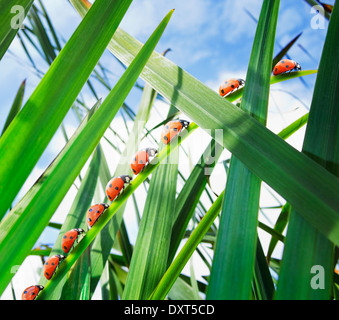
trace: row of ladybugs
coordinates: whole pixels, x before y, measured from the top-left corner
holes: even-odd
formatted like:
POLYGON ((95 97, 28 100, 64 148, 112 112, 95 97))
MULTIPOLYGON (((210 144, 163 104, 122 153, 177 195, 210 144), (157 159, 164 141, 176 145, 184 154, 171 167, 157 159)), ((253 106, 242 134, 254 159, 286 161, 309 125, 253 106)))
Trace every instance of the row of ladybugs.
MULTIPOLYGON (((274 75, 278 75, 296 70, 301 70, 301 68, 300 64, 294 61, 287 59, 285 59, 280 61, 275 65, 273 69, 273 73, 274 75)), ((230 93, 239 88, 245 84, 245 81, 242 79, 228 79, 221 84, 219 88, 219 93, 221 96, 225 96, 230 93)))
MULTIPOLYGON (((125 189, 125 184, 129 184, 132 179, 132 177, 128 175, 121 175, 110 180, 106 187, 106 194, 110 201, 114 201, 121 193, 125 189)), ((136 153, 132 161, 131 166, 132 171, 136 175, 142 171, 149 163, 151 158, 155 157, 157 153, 157 150, 153 148, 147 148, 136 153)), ((161 139, 166 146, 181 130, 188 127, 189 122, 184 120, 175 120, 169 122, 165 125, 161 134, 161 139)), ((83 229, 77 228, 68 231, 64 235, 61 243, 63 251, 67 254, 77 241, 80 234, 84 233, 83 229)), ((89 228, 91 228, 103 213, 109 206, 102 203, 91 206, 87 212, 86 219, 89 228)), ((295 70, 301 70, 299 63, 288 59, 285 59, 278 62, 273 69, 273 74, 277 75, 295 70)), ((229 79, 220 85, 219 90, 219 94, 222 96, 226 96, 246 83, 241 79, 229 79)), ((44 265, 44 275, 49 280, 51 278, 60 262, 66 257, 62 255, 56 255, 47 259, 44 265)), ((40 285, 34 285, 25 289, 22 295, 22 300, 34 300, 38 294, 44 287, 40 285)))
MULTIPOLYGON (((131 164, 131 169, 135 175, 139 174, 149 164, 150 160, 156 156, 157 150, 153 148, 147 148, 137 152, 133 158, 131 164)), ((125 189, 125 184, 129 184, 132 179, 132 177, 127 174, 112 178, 107 184, 106 191, 107 196, 110 201, 114 201, 121 193, 125 189)), ((166 145, 179 133, 185 128, 189 127, 189 122, 185 120, 173 120, 175 121, 170 121, 165 125, 161 134, 161 140, 166 145)), ((74 246, 78 240, 79 236, 85 232, 82 228, 75 228, 66 232, 63 236, 61 244, 63 251, 67 254, 74 246)), ((86 221, 89 229, 96 223, 105 210, 109 207, 107 204, 102 203, 91 206, 87 212, 86 217, 86 221)), ((46 279, 50 280, 60 263, 65 259, 65 255, 55 255, 48 258, 45 263, 43 268, 43 272, 46 279)), ((22 300, 34 300, 42 289, 45 288, 41 285, 34 285, 25 289, 22 295, 22 300)))

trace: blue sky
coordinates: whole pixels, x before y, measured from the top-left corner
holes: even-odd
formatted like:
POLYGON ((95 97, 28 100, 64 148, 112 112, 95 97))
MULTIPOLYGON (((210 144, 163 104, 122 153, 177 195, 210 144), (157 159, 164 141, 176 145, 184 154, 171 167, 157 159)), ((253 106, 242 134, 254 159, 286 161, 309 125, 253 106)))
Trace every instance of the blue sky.
MULTIPOLYGON (((157 47, 158 53, 171 48, 166 57, 216 91, 223 80, 235 77, 246 78, 247 66, 255 33, 256 21, 259 17, 262 1, 252 0, 235 1, 231 0, 139 0, 133 2, 121 24, 122 28, 140 41, 144 43, 169 10, 176 9, 167 28, 157 47)), ((288 54, 301 65, 303 70, 310 69, 317 69, 319 62, 328 24, 325 19, 324 23, 325 29, 312 29, 311 22, 315 15, 306 1, 281 0, 274 55, 293 38, 302 32, 301 36, 288 54)), ((316 75, 305 77, 306 86, 298 79, 275 85, 271 88, 268 126, 272 131, 277 132, 300 116, 306 113, 311 101, 316 75)), ((20 83, 26 78, 25 102, 40 80, 32 71, 30 64, 17 40, 11 44, 10 50, 14 55, 8 52, 0 63, 0 128, 2 128, 20 83)), ((81 20, 78 14, 66 0, 42 0, 52 21, 60 36, 67 41, 81 20)), ((59 130, 38 163, 33 173, 24 186, 20 195, 24 194, 59 152, 65 143, 59 130)), ((124 70, 107 50, 100 61, 113 72, 109 77, 112 87, 124 70)), ((133 89, 126 101, 133 109, 137 109, 141 94, 140 90, 133 89)), ((75 130, 77 123, 71 111, 65 121, 67 131, 69 135, 75 130)), ((304 130, 287 141, 297 148, 301 147, 304 130)), ((47 70, 48 66, 33 49, 32 56, 43 72, 47 70)), ((218 183, 224 173, 220 172, 212 180, 218 193, 225 185, 218 183)), ((83 94, 89 106, 95 103, 95 98, 85 88, 83 94)), ((96 82, 96 89, 100 97, 104 98, 109 92, 96 82)), ((196 154, 191 150, 194 160, 202 153, 200 148, 196 154)), ((74 197, 74 192, 66 197, 66 204, 74 197)), ((162 104, 157 104, 158 112, 162 112, 162 104)), ((52 240, 46 236, 40 242, 52 240)), ((158 118, 154 115, 156 124, 158 118)), ((327 2, 333 4, 333 0, 327 2)), ((140 85, 144 82, 139 80, 140 85)))

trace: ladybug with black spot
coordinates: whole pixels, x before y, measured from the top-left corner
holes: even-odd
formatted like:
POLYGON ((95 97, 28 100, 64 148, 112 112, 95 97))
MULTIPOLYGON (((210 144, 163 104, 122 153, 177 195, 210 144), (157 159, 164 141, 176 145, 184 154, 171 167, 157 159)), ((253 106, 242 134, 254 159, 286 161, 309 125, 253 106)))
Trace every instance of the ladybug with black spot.
POLYGON ((44 289, 45 288, 41 285, 35 285, 28 287, 23 291, 21 299, 24 300, 35 300, 35 299, 38 295, 40 291, 44 289))
POLYGON ((132 179, 132 177, 128 175, 122 175, 120 176, 112 178, 107 184, 106 189, 107 198, 108 197, 110 201, 114 201, 115 198, 119 196, 122 191, 124 190, 125 186, 125 184, 129 184, 132 179))
POLYGON ((166 145, 167 144, 178 134, 185 128, 187 128, 189 125, 191 123, 185 120, 172 120, 174 121, 169 121, 164 127, 161 134, 161 138, 162 142, 166 145))
POLYGON ((219 89, 219 93, 222 97, 227 95, 228 94, 229 94, 235 90, 240 88, 241 86, 245 85, 245 81, 242 79, 230 79, 225 81, 220 85, 219 89))
POLYGON ((65 256, 61 255, 55 255, 53 256, 48 258, 45 263, 43 269, 44 276, 45 276, 47 280, 50 280, 54 273, 55 273, 56 269, 61 262, 65 259, 65 256))
POLYGON ((91 228, 99 218, 101 216, 105 209, 107 209, 109 206, 107 204, 101 203, 102 204, 98 204, 91 206, 87 212, 86 217, 87 224, 89 228, 91 228))
POLYGON ((155 157, 157 153, 157 150, 153 148, 147 148, 144 150, 138 151, 134 156, 132 161, 131 164, 131 168, 134 174, 136 175, 142 171, 149 163, 151 158, 155 157))
POLYGON ((294 70, 296 71, 300 71, 301 69, 301 68, 300 64, 292 60, 288 59, 283 59, 276 64, 273 69, 273 74, 276 75, 282 74, 290 71, 290 72, 294 70))
POLYGON ((80 228, 74 228, 64 233, 64 236, 63 234, 61 245, 64 252, 67 253, 70 251, 74 244, 80 234, 84 233, 84 230, 80 228))

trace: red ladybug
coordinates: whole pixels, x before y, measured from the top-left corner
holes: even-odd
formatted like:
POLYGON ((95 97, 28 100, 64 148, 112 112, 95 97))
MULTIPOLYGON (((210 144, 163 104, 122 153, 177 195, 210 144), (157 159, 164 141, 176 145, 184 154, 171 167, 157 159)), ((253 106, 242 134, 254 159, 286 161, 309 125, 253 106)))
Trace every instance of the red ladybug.
POLYGON ((61 245, 64 252, 67 253, 68 253, 78 238, 78 236, 84 232, 84 230, 80 228, 76 228, 65 232, 65 233, 62 239, 61 245))
POLYGON ((25 289, 22 294, 22 300, 34 300, 42 289, 44 289, 44 287, 40 285, 34 285, 25 289))
POLYGON ((157 150, 153 148, 148 148, 144 150, 142 150, 137 152, 133 158, 131 165, 132 170, 135 175, 136 175, 145 168, 146 165, 148 165, 150 157, 154 157, 157 153, 157 150))
POLYGON ((107 204, 101 203, 102 204, 98 204, 91 206, 87 212, 86 216, 86 220, 89 228, 91 228, 101 215, 104 211, 106 209, 109 207, 107 204))
POLYGON ((287 59, 285 59, 280 61, 274 66, 273 70, 273 74, 276 75, 282 74, 293 70, 300 71, 301 69, 301 68, 300 64, 294 61, 287 59))
POLYGON ((106 189, 106 193, 110 201, 113 201, 116 197, 120 196, 119 195, 123 190, 125 186, 125 183, 130 183, 130 182, 132 179, 132 177, 128 175, 120 175, 122 176, 115 177, 110 180, 107 184, 106 189))
POLYGON ((173 120, 175 121, 170 121, 165 125, 161 134, 162 143, 167 144, 184 128, 186 128, 189 126, 189 122, 185 120, 173 120))
POLYGON ((245 81, 242 79, 230 79, 226 81, 220 85, 219 90, 219 94, 222 96, 224 96, 232 92, 241 86, 245 84, 245 81))
POLYGON ((43 268, 44 274, 46 278, 46 279, 50 280, 59 264, 60 263, 65 259, 65 256, 61 255, 54 255, 56 256, 49 257, 46 261, 43 268))

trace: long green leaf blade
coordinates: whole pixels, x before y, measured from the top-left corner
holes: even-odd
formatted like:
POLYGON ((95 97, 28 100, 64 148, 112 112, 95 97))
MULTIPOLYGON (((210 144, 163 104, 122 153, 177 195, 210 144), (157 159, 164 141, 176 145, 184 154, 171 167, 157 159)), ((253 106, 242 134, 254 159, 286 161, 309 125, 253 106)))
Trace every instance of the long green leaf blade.
POLYGON ((9 125, 15 117, 20 110, 22 105, 22 102, 26 84, 26 80, 24 80, 20 86, 17 93, 12 105, 12 106, 8 115, 0 136, 2 136, 5 131, 9 125))
MULTIPOLYGON (((276 299, 310 299, 314 300, 331 299, 333 270, 335 262, 333 244, 298 214, 298 210, 292 206, 291 216, 288 228, 276 299), (317 279, 317 271, 322 278, 317 279), (323 269, 314 271, 314 267, 323 269)), ((339 36, 339 2, 337 1, 332 12, 318 72, 302 151, 337 177, 339 176, 339 121, 339 49, 336 43, 339 36)))
POLYGON ((0 60, 1 60, 21 26, 34 0, 23 0, 18 3, 14 3, 11 1, 4 0, 0 2, 0 19, 1 23, 0 32, 0 60))
MULTIPOLYGON (((232 156, 225 191, 225 195, 216 245, 207 295, 207 299, 236 299, 249 300, 251 295, 251 286, 255 262, 259 203, 261 182, 238 158, 232 156)), ((241 104, 241 108, 250 114, 264 125, 266 124, 267 115, 271 68, 277 20, 279 8, 279 1, 265 0, 263 3, 251 54, 244 92, 241 104)))
POLYGON ((51 66, 21 111, 8 128, 0 140, 0 149, 2 153, 0 160, 0 192, 1 196, 0 207, 0 218, 4 215, 8 208, 59 126, 99 59, 129 6, 132 0, 125 0, 121 1, 113 0, 106 1, 98 0, 93 6, 51 66))

